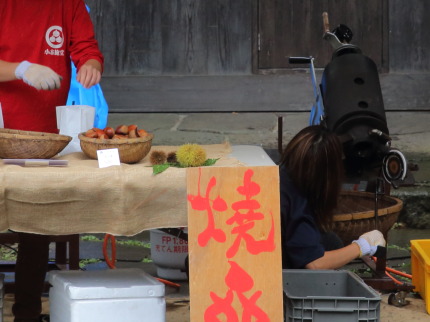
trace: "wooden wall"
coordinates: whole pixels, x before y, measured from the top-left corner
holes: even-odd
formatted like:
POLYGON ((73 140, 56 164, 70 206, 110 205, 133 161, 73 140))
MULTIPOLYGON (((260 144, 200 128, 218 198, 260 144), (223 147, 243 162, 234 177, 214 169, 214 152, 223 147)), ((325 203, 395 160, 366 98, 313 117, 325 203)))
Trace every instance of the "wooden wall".
POLYGON ((426 0, 389 0, 389 24, 390 28, 389 39, 389 48, 390 72, 429 72, 430 70, 430 10, 430 1, 426 0))
MULTIPOLYGON (((89 6, 98 41, 105 56, 105 71, 101 83, 111 112, 137 112, 280 111, 306 111, 310 109, 313 98, 309 78, 304 73, 276 71, 263 76, 259 71, 256 56, 259 11, 259 2, 282 1, 278 0, 85 0, 89 6)), ((430 32, 430 0, 388 0, 388 50, 388 73, 381 75, 381 82, 386 108, 390 110, 418 110, 429 109, 430 103, 430 32)))
MULTIPOLYGON (((87 0, 95 27, 100 46, 106 58, 106 67, 105 76, 140 75, 243 75, 252 73, 253 24, 258 21, 258 11, 252 9, 260 2, 269 2, 274 0, 87 0)), ((389 71, 416 72, 428 72, 430 68, 430 26, 430 0, 390 0, 388 4, 389 16, 389 71)))
POLYGON ((106 65, 105 76, 122 75, 214 75, 237 74, 251 74, 251 23, 252 13, 250 0, 87 0, 101 50, 105 53, 106 65))
POLYGON ((331 59, 333 52, 333 47, 322 38, 323 32, 323 24, 322 13, 327 11, 329 20, 330 30, 332 30, 340 24, 344 24, 351 28, 353 33, 352 44, 357 46, 368 56, 373 60, 381 71, 388 69, 387 57, 388 29, 388 12, 387 8, 388 0, 319 0, 315 1, 291 0, 260 0, 258 8, 258 28, 259 38, 258 67, 255 71, 263 71, 274 68, 285 69, 297 68, 297 65, 291 65, 287 58, 297 56, 313 56, 315 68, 324 68, 331 59))

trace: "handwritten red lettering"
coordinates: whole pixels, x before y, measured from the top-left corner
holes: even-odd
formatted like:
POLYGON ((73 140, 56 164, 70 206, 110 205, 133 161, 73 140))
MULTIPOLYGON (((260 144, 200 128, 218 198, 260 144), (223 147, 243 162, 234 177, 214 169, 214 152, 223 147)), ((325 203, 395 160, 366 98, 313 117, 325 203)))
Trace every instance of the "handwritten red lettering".
POLYGON ((263 252, 273 252, 276 247, 275 240, 275 223, 272 211, 267 216, 260 211, 261 205, 255 197, 260 194, 261 188, 259 184, 251 179, 255 172, 251 169, 246 170, 243 177, 243 184, 236 188, 236 192, 240 195, 229 207, 224 199, 219 195, 211 199, 211 193, 218 182, 215 176, 210 177, 202 195, 201 187, 201 170, 199 168, 198 191, 196 195, 188 194, 187 198, 192 209, 206 213, 207 225, 198 235, 198 243, 199 247, 205 247, 211 239, 219 243, 225 243, 228 234, 232 235, 232 244, 227 246, 226 259, 230 267, 224 281, 227 289, 224 295, 209 291, 209 295, 212 302, 204 311, 204 322, 218 322, 222 321, 233 322, 249 322, 253 321, 264 322, 271 321, 268 315, 257 303, 264 291, 256 289, 253 277, 235 261, 231 260, 239 251, 242 240, 245 244, 247 253, 251 255, 257 255, 263 252), (270 229, 265 240, 252 235, 252 229, 261 221, 267 220, 270 215, 271 223, 270 229), (224 222, 232 228, 228 232, 216 227, 216 215, 224 215, 228 219, 224 222), (236 306, 239 301, 243 311, 238 313, 232 303, 236 306))
POLYGON ((232 246, 228 249, 226 255, 228 259, 234 257, 238 250, 242 239, 246 242, 247 251, 251 254, 255 255, 264 252, 270 252, 275 249, 274 232, 274 225, 273 214, 271 214, 271 228, 266 240, 255 240, 253 236, 247 232, 254 227, 257 220, 264 220, 264 214, 255 211, 261 207, 259 202, 257 200, 253 200, 252 197, 260 193, 260 185, 252 181, 253 171, 250 169, 245 172, 243 186, 238 186, 237 191, 246 198, 242 200, 232 203, 232 209, 236 211, 233 216, 225 222, 229 225, 237 224, 230 233, 238 235, 237 236, 232 246))
POLYGON ((191 205, 192 209, 202 211, 206 211, 207 215, 207 226, 205 230, 199 234, 198 239, 198 243, 201 247, 205 247, 211 238, 221 243, 225 242, 226 236, 223 230, 215 227, 215 223, 214 214, 213 210, 220 212, 227 211, 227 205, 225 201, 219 196, 214 199, 211 206, 211 200, 209 197, 211 191, 216 184, 216 178, 212 176, 206 188, 206 192, 204 198, 200 193, 201 169, 199 169, 198 191, 198 195, 194 195, 188 194, 187 198, 191 205))
POLYGON ((257 322, 269 322, 270 320, 267 314, 256 304, 257 300, 261 297, 262 293, 261 291, 257 291, 248 298, 243 294, 254 287, 254 281, 252 277, 234 261, 227 261, 230 265, 230 269, 225 279, 226 285, 229 287, 225 299, 210 291, 210 296, 213 302, 213 304, 206 309, 204 317, 206 322, 211 321, 217 322, 220 321, 218 317, 219 315, 224 314, 228 322, 239 321, 237 313, 232 306, 233 297, 235 292, 238 297, 243 307, 242 320, 244 322, 251 322, 253 317, 257 318, 257 322))

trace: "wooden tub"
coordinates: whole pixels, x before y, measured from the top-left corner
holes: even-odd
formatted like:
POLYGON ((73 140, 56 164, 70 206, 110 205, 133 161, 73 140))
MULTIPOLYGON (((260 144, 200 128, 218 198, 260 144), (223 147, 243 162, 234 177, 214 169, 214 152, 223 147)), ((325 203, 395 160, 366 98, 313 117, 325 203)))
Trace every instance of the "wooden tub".
POLYGON ((337 233, 344 243, 344 245, 347 245, 364 233, 376 229, 380 230, 386 238, 389 229, 395 224, 402 209, 403 203, 400 199, 390 196, 383 195, 378 197, 378 217, 377 226, 375 226, 375 194, 366 192, 342 192, 338 206, 335 212, 333 230, 337 233))

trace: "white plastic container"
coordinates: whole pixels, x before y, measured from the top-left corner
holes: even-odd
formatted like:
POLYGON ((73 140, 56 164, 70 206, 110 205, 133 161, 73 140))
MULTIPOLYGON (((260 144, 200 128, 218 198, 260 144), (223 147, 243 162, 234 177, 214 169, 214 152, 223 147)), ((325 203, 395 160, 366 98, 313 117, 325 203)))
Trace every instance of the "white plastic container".
POLYGON ((166 305, 164 296, 165 288, 163 284, 142 270, 132 268, 128 269, 118 269, 94 271, 52 271, 48 273, 48 280, 52 286, 49 291, 50 313, 50 322, 116 322, 120 321, 135 322, 165 322, 166 305))
MULTIPOLYGON (((156 266, 157 268, 157 275, 161 278, 171 280, 187 280, 188 278, 184 268, 186 268, 185 264, 188 253, 188 242, 180 238, 164 232, 160 230, 150 230, 151 258, 156 266)), ((181 228, 186 233, 188 228, 181 228)))

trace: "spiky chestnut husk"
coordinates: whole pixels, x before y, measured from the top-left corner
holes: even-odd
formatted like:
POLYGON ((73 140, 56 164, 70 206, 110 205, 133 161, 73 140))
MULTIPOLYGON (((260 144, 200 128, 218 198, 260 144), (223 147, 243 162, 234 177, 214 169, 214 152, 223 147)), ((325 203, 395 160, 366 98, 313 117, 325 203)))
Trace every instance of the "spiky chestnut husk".
POLYGON ((150 163, 153 165, 159 165, 165 163, 167 159, 166 153, 163 151, 159 151, 155 150, 151 153, 150 158, 150 163))
POLYGON ((200 145, 196 144, 186 144, 179 147, 176 153, 176 157, 179 164, 184 167, 196 167, 201 166, 205 163, 206 159, 206 153, 204 149, 200 145))
POLYGON ((167 162, 169 163, 173 163, 171 164, 177 163, 176 152, 171 152, 169 154, 168 152, 167 158, 167 162))

